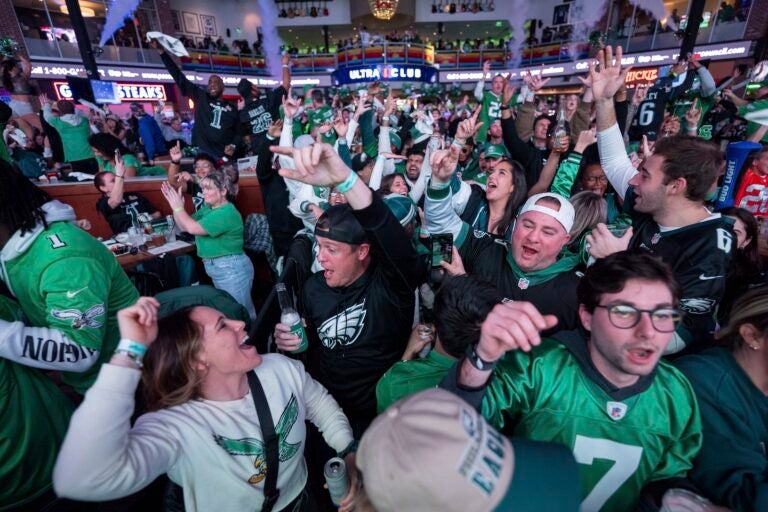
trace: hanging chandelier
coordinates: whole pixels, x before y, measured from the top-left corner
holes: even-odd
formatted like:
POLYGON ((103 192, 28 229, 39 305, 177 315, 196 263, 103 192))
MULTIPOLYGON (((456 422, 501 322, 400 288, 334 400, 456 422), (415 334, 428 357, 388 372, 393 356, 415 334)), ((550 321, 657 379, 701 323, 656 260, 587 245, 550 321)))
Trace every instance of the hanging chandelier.
POLYGON ((371 11, 374 17, 384 20, 390 20, 395 14, 398 3, 398 0, 368 0, 371 11))

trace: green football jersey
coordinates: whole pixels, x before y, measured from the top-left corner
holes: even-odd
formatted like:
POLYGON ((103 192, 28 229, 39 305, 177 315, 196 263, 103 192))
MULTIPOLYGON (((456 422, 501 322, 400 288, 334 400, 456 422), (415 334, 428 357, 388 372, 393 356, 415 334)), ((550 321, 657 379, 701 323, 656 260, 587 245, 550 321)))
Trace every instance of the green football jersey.
MULTIPOLYGON (((530 353, 519 351, 511 352, 497 365, 493 380, 487 388, 482 405, 483 415, 498 429, 508 424, 515 436, 541 441, 557 442, 571 447, 579 466, 583 500, 581 511, 625 511, 634 509, 644 486, 654 480, 685 476, 701 445, 701 424, 698 407, 690 384, 682 374, 665 362, 661 362, 653 376, 635 385, 638 391, 631 395, 626 389, 605 391, 610 384, 592 369, 583 370, 574 352, 556 340, 546 339, 530 353)), ((579 339, 573 346, 581 344, 581 360, 587 360, 585 341, 579 339)))
MULTIPOLYGON (((56 328, 84 350, 91 349, 100 351, 98 363, 82 373, 64 372, 61 379, 83 394, 96 378, 101 364, 110 360, 120 338, 116 315, 118 311, 135 303, 139 294, 113 254, 100 242, 84 231, 68 222, 51 222, 46 230, 39 226, 22 239, 16 234, 4 248, 0 260, 2 278, 16 298, 28 320, 28 326, 56 328)), ((72 354, 49 352, 41 339, 33 340, 30 336, 30 343, 25 348, 31 358, 48 362, 52 359, 74 360, 72 354)))
POLYGON ((502 103, 501 97, 490 91, 484 91, 481 110, 479 117, 479 121, 483 123, 480 127, 476 135, 476 141, 485 142, 487 137, 487 131, 493 121, 501 118, 501 112, 500 108, 502 103))

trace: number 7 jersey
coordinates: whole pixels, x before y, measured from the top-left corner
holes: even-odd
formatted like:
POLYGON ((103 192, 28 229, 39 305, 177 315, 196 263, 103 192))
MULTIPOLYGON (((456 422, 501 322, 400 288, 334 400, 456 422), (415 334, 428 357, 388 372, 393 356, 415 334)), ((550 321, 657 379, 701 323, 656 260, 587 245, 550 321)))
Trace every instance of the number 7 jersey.
POLYGON ((546 339, 530 353, 510 352, 498 365, 483 400, 481 413, 496 427, 526 439, 561 443, 571 448, 578 464, 582 494, 581 512, 633 510, 637 504, 642 488, 652 481, 685 476, 701 446, 701 424, 698 407, 690 384, 680 372, 662 360, 654 373, 628 388, 616 389, 591 366, 584 336, 576 331, 558 333, 557 339, 546 339))

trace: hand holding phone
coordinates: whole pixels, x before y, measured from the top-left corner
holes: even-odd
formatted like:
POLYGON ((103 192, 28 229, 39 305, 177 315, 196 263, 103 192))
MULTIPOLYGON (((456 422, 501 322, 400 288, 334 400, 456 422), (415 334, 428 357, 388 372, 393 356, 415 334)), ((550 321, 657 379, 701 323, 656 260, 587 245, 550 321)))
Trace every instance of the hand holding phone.
POLYGON ((433 234, 431 238, 432 249, 431 253, 432 268, 441 268, 441 262, 446 261, 444 262, 451 263, 452 261, 453 245, 453 235, 449 233, 445 234, 433 234))

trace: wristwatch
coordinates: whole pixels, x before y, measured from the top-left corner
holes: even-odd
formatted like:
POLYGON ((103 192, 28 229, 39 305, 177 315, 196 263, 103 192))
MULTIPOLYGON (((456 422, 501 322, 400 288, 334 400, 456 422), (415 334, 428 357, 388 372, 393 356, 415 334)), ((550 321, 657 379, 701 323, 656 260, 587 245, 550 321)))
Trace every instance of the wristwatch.
POLYGON ((476 349, 476 345, 474 344, 468 346, 466 350, 466 359, 471 363, 473 367, 480 371, 489 371, 493 369, 496 365, 496 361, 485 361, 477 354, 476 349))

